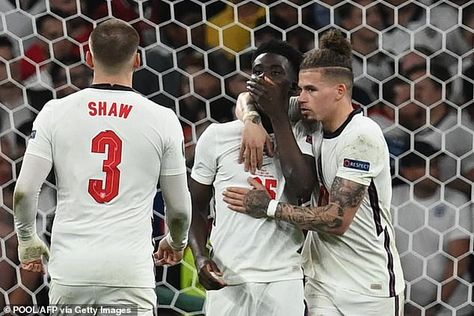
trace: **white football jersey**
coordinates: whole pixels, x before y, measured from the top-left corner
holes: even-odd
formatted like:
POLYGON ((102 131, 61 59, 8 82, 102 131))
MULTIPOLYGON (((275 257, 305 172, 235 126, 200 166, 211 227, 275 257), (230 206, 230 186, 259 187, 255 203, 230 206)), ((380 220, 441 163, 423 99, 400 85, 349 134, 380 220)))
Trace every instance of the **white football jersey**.
MULTIPOLYGON (((253 176, 249 172, 245 172, 243 164, 238 163, 243 123, 239 120, 222 124, 211 124, 201 136, 197 143, 192 178, 203 185, 213 185, 215 209, 214 220, 210 238, 213 250, 212 257, 224 274, 224 280, 229 284, 238 284, 248 282, 270 282, 302 278, 301 263, 301 257, 297 252, 302 246, 304 239, 302 231, 292 224, 268 218, 262 219, 256 219, 244 214, 231 211, 223 200, 222 192, 229 186, 250 187, 247 181, 248 177, 253 176)), ((273 199, 285 200, 284 190, 285 182, 278 159, 264 156, 263 166, 254 177, 265 186, 273 199)), ((312 155, 311 143, 306 142, 306 138, 302 137, 297 140, 302 153, 312 155)))
POLYGON ((318 201, 319 206, 328 204, 329 191, 336 176, 368 186, 368 191, 350 226, 343 236, 313 232, 308 233, 303 251, 305 275, 317 281, 371 296, 388 297, 397 295, 403 291, 404 283, 400 260, 396 247, 390 211, 391 192, 391 180, 388 148, 380 128, 375 122, 361 114, 361 110, 354 110, 343 125, 332 134, 323 134, 323 138, 313 137, 316 142, 313 146, 316 150, 316 163, 321 185, 318 201))
POLYGON ((52 161, 56 177, 57 193, 57 207, 52 230, 51 253, 49 272, 53 280, 63 285, 95 285, 133 287, 154 287, 152 231, 152 205, 160 175, 174 175, 186 172, 183 150, 183 135, 178 119, 172 111, 148 100, 128 87, 104 85, 96 85, 61 99, 49 101, 38 115, 33 125, 33 130, 26 152, 52 161))

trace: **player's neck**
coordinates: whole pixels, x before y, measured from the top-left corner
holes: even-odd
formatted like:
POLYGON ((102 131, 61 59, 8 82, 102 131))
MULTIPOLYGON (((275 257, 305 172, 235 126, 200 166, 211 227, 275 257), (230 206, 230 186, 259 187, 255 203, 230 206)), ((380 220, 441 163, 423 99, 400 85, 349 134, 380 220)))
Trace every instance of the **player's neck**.
POLYGON ((332 133, 336 131, 340 126, 342 126, 352 112, 353 108, 351 103, 345 100, 341 100, 340 104, 335 104, 333 115, 331 115, 328 119, 323 121, 322 123, 324 131, 328 133, 332 133))
POLYGON ((92 84, 102 84, 107 83, 105 84, 120 85, 130 87, 132 87, 132 73, 128 74, 117 74, 111 75, 103 73, 99 73, 95 72, 94 75, 93 79, 92 84))

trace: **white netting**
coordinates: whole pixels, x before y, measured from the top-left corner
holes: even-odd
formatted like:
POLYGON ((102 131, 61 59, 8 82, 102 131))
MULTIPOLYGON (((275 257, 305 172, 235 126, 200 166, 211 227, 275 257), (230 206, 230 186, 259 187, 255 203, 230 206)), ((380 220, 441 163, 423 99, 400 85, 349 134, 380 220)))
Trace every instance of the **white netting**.
MULTIPOLYGON (((335 26, 345 31, 353 42, 356 85, 353 98, 383 127, 392 155, 395 188, 393 205, 398 244, 407 280, 406 315, 423 315, 433 312, 462 315, 472 314, 472 285, 468 275, 473 266, 468 260, 473 251, 472 181, 474 177, 473 133, 474 127, 473 84, 474 4, 466 0, 439 1, 431 0, 413 1, 391 0, 382 1, 292 0, 271 1, 125 0, 0 0, 0 182, 3 193, 0 227, 0 308, 8 304, 47 304, 47 278, 19 270, 12 216, 12 193, 32 120, 48 99, 66 95, 89 84, 91 73, 84 64, 84 51, 91 28, 112 15, 128 21, 140 32, 143 66, 134 77, 134 88, 158 103, 175 109, 182 122, 187 142, 187 162, 192 166, 194 143, 210 121, 232 121, 235 98, 245 87, 245 81, 250 69, 250 51, 261 42, 271 37, 282 38, 303 51, 312 49, 323 31, 335 26), (455 282, 458 287, 451 296, 455 282)), ((157 288, 162 312, 201 314, 204 292, 197 289, 196 275, 190 264, 184 263, 178 267, 157 271, 157 288)), ((55 186, 49 182, 41 196, 38 229, 47 239, 55 204, 55 186)), ((156 222, 155 233, 158 238, 163 234, 162 223, 156 222)), ((156 216, 161 219, 162 202, 157 197, 156 216)))

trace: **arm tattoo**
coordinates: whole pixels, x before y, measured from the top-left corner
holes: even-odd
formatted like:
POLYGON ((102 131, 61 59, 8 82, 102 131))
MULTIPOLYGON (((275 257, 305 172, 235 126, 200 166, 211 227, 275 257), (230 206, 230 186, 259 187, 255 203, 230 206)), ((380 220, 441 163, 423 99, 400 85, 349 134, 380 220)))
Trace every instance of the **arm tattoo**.
POLYGON ((303 207, 291 205, 287 203, 279 203, 275 214, 275 218, 292 223, 303 229, 324 232, 330 232, 343 226, 346 212, 349 209, 358 207, 364 198, 367 186, 362 185, 342 178, 336 177, 332 185, 329 201, 329 205, 316 207, 303 207))
POLYGON ((267 192, 263 190, 250 190, 246 195, 243 202, 248 214, 249 215, 256 218, 262 218, 267 216, 266 213, 267 208, 270 201, 271 200, 267 192))
POLYGON ((361 184, 348 180, 336 176, 331 187, 330 197, 330 201, 332 201, 339 205, 343 208, 354 207, 358 206, 364 198, 367 187, 361 184))

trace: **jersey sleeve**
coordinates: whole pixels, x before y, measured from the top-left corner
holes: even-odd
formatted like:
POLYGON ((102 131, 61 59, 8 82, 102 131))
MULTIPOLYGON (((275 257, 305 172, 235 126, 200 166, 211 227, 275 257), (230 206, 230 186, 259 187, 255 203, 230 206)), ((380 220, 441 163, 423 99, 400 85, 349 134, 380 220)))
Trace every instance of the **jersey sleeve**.
POLYGON ((376 177, 381 172, 386 162, 388 165, 388 150, 385 141, 381 132, 374 129, 365 128, 358 133, 346 134, 345 141, 340 143, 340 147, 336 149, 339 153, 337 156, 337 168, 336 176, 368 186, 370 185, 372 179, 376 177))
POLYGON ((312 139, 313 135, 309 135, 302 133, 294 133, 295 139, 299 148, 300 149, 302 154, 307 155, 314 157, 312 146, 312 139))
POLYGON ((184 150, 184 138, 182 130, 178 120, 175 114, 170 110, 171 114, 168 123, 168 127, 166 131, 167 134, 166 145, 162 160, 161 165, 160 175, 174 175, 181 174, 186 172, 186 168, 184 150))
POLYGON ((216 146, 217 144, 216 139, 215 124, 211 124, 203 133, 196 144, 194 165, 192 170, 191 177, 196 181, 202 184, 207 185, 211 185, 213 182, 216 174, 217 168, 217 161, 215 153, 216 146))
POLYGON ((52 130, 53 114, 51 101, 46 103, 43 108, 39 113, 33 123, 33 126, 28 143, 25 154, 29 154, 37 156, 45 159, 51 162, 53 161, 52 134, 52 130))

